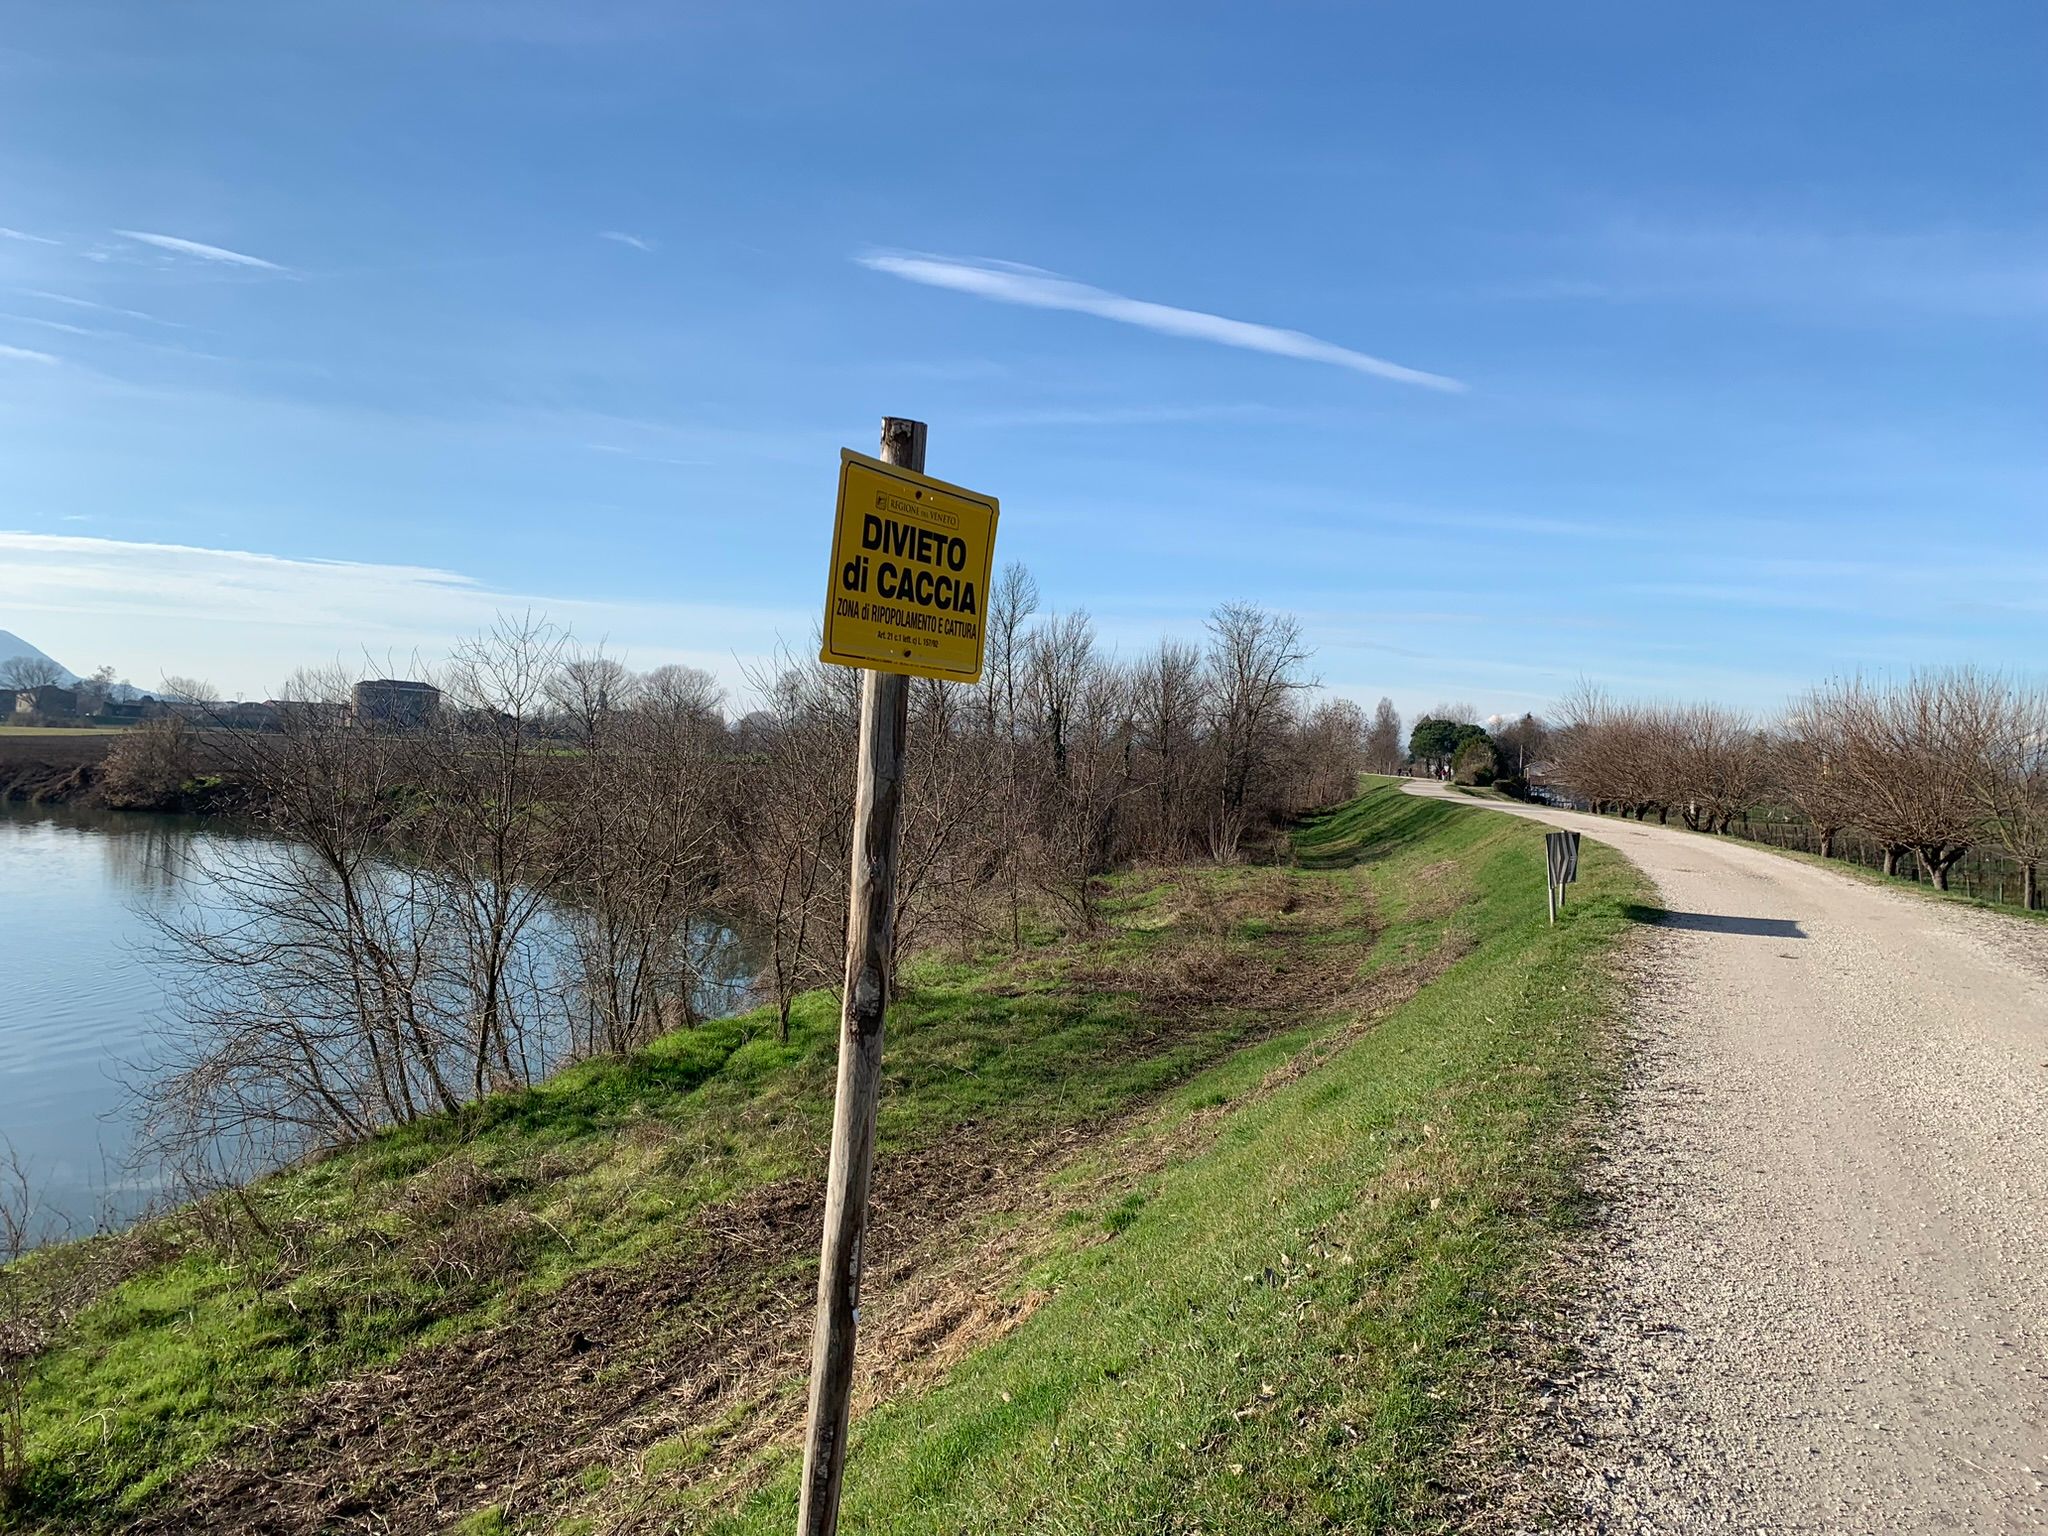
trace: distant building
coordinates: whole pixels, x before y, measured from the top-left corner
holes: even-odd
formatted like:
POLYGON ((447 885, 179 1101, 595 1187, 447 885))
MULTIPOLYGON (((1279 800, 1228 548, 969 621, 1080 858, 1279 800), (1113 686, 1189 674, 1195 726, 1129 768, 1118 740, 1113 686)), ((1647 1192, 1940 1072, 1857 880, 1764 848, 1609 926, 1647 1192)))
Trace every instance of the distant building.
POLYGON ((351 703, 320 700, 284 700, 272 699, 263 702, 273 713, 278 728, 306 732, 346 724, 354 718, 354 707, 351 703))
POLYGON ((43 721, 75 719, 78 713, 78 696, 76 690, 54 685, 45 686, 19 690, 15 693, 15 712, 17 716, 30 716, 43 721))
POLYGON ((151 717, 151 706, 154 701, 146 700, 125 701, 109 698, 103 701, 93 717, 95 723, 112 726, 124 726, 142 723, 151 717))
POLYGON ((358 726, 387 730, 416 729, 432 724, 438 715, 441 695, 438 689, 429 684, 408 680, 381 679, 358 682, 352 692, 355 719, 358 726))
POLYGON ((215 723, 230 729, 266 731, 279 729, 280 719, 277 709, 270 704, 257 702, 237 702, 222 706, 216 713, 215 723))

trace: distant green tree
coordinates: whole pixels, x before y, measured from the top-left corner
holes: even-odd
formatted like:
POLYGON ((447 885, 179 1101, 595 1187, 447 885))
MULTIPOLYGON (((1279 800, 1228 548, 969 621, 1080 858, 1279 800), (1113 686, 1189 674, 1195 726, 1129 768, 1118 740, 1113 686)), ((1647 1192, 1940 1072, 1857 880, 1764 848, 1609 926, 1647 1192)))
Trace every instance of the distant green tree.
POLYGON ((1498 774, 1499 757, 1491 738, 1482 730, 1475 727, 1472 734, 1462 741, 1453 752, 1451 764, 1454 781, 1461 784, 1484 785, 1492 783, 1498 774))
POLYGON ((1462 746, 1473 740, 1487 741, 1487 734, 1483 728, 1469 722, 1427 716, 1418 720, 1410 736, 1410 756, 1434 772, 1451 764, 1462 746))

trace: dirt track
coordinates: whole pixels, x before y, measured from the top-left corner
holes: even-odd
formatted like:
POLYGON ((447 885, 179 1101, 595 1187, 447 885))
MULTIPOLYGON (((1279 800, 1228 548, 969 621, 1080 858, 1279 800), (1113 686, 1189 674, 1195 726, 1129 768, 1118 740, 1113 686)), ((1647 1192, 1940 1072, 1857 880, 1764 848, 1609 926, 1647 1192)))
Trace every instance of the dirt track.
POLYGON ((1616 846, 1654 879, 1670 917, 1650 934, 1637 1023, 1641 1051, 1609 1157, 1610 1217, 1580 1328, 1584 1373, 1557 1409, 1567 1442, 1557 1465, 1576 1529, 1595 1532, 2048 1532, 2048 928, 1891 891, 1760 849, 1677 830, 1533 808, 1512 809, 1616 846))

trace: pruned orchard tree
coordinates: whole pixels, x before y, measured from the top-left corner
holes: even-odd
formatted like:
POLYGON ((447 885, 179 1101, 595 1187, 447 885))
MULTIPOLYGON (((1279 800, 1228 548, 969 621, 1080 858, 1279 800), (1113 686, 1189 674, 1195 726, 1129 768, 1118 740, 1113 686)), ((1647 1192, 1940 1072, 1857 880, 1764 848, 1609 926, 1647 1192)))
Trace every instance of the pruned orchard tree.
POLYGON ((1998 710, 1979 772, 1977 791, 1988 839, 2002 848, 2020 867, 2022 878, 2022 907, 2032 911, 2040 905, 2040 867, 2048 858, 2048 692, 2037 685, 2010 689, 1998 710))
POLYGON ((2024 900, 2038 899, 2038 863, 2048 855, 2048 813, 2041 808, 2048 777, 2048 707, 2041 692, 1971 668, 1923 670, 1898 679, 1838 678, 1801 695, 1772 730, 1760 730, 1746 715, 1716 706, 1619 703, 1584 685, 1567 701, 1554 749, 1563 782, 1598 808, 1639 816, 1676 809, 1691 828, 1724 832, 1753 806, 1768 801, 1796 808, 1815 832, 1822 855, 1835 855, 1843 831, 1853 827, 1867 834, 1880 851, 1884 873, 1896 875, 1909 852, 1934 886, 1947 890, 1952 869, 1973 845, 1985 842, 2004 849, 2021 868, 2024 900))
POLYGON ((1816 834, 1820 856, 1833 857, 1840 832, 1854 821, 1857 808, 1855 790, 1848 772, 1849 737, 1846 717, 1826 690, 1806 694, 1790 708, 1778 729, 1773 745, 1772 785, 1777 796, 1801 813, 1816 834))
POLYGON ((1856 823, 1870 832, 1885 849, 1886 873, 1895 873, 1901 853, 1912 851, 1935 888, 1947 890, 1950 869, 1981 833, 1983 812, 1979 788, 1997 730, 2004 687, 1996 680, 1968 668, 1916 672, 1880 687, 1856 679, 1828 685, 1816 695, 1841 724, 1847 743, 1845 769, 1857 811, 1856 823))
POLYGON ((1736 818, 1746 815, 1768 789, 1771 763, 1766 738, 1747 714, 1712 704, 1696 704, 1662 712, 1653 725, 1672 804, 1677 806, 1687 827, 1724 834, 1736 818))

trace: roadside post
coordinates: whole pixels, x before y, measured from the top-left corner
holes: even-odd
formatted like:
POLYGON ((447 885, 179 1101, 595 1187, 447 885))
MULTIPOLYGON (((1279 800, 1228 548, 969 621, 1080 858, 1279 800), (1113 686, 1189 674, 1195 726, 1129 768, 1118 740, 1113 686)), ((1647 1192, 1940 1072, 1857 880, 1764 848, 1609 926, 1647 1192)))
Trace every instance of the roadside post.
POLYGON ((1553 925, 1564 902, 1564 886, 1576 881, 1580 838, 1579 832, 1551 831, 1546 834, 1546 891, 1550 921, 1553 925))
POLYGON ((883 419, 879 460, 842 450, 820 659, 863 669, 849 911, 836 1095, 827 1182, 798 1527, 800 1536, 832 1536, 837 1529, 858 1319, 864 1235, 879 1088, 898 857, 910 676, 974 684, 982 672, 985 609, 999 507, 997 500, 924 476, 926 425, 906 418, 883 419))

